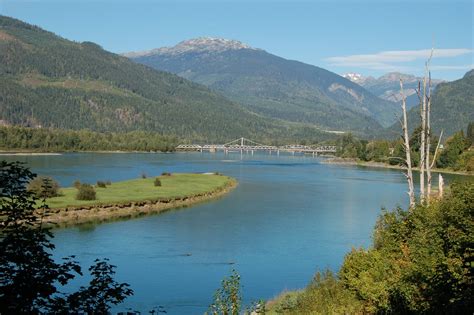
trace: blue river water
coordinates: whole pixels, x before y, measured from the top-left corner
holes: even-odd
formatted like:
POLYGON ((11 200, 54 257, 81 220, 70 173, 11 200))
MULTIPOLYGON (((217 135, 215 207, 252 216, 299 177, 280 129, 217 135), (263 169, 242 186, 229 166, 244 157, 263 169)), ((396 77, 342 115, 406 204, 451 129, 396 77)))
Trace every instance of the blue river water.
MULTIPOLYGON (((398 205, 407 207, 406 182, 402 172, 395 170, 321 164, 322 159, 305 156, 259 154, 255 155, 194 153, 155 154, 143 153, 108 154, 75 153, 55 156, 24 156, 6 158, 25 161, 36 173, 52 176, 63 186, 70 186, 74 180, 93 183, 98 180, 115 181, 139 177, 142 172, 152 176, 167 172, 219 172, 236 178, 240 184, 231 193, 217 200, 161 214, 129 220, 55 230, 56 259, 75 254, 85 271, 95 258, 107 257, 117 268, 116 279, 130 284, 135 294, 113 311, 123 311, 129 308, 146 312, 162 305, 168 314, 203 314, 212 300, 214 291, 219 287, 221 279, 235 269, 241 275, 244 303, 271 298, 286 290, 301 288, 307 285, 316 271, 328 268, 335 270, 341 265, 344 256, 352 247, 369 246, 374 225, 382 208, 392 209, 398 205)), ((84 284, 84 279, 73 282, 72 287, 84 284)))

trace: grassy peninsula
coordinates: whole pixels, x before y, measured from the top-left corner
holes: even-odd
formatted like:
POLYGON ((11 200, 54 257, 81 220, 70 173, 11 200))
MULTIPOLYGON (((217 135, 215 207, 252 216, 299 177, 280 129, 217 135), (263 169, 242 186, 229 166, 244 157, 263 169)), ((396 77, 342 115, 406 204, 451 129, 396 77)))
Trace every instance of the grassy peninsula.
POLYGON ((61 189, 61 196, 50 198, 46 203, 50 207, 49 214, 45 219, 49 222, 58 223, 62 225, 72 225, 90 222, 106 221, 112 219, 126 218, 165 211, 174 208, 181 207, 216 198, 226 193, 236 186, 237 182, 232 177, 214 174, 186 174, 172 174, 168 176, 158 176, 162 186, 154 186, 155 177, 135 179, 112 183, 105 188, 99 187, 94 187, 96 194, 96 200, 76 200, 78 190, 73 187, 61 189))

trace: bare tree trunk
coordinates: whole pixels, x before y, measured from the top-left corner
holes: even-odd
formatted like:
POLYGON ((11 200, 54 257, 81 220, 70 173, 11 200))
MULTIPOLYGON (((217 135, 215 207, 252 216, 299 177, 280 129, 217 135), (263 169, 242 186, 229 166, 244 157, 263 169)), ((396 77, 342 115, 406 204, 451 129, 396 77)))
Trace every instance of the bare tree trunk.
POLYGON ((405 174, 408 182, 408 191, 410 208, 413 208, 415 205, 415 198, 413 178, 411 156, 411 152, 408 133, 408 127, 406 107, 406 97, 404 93, 403 86, 403 82, 400 78, 400 86, 402 97, 402 104, 403 120, 402 124, 403 136, 404 144, 403 144, 406 154, 406 164, 407 170, 405 174))
POLYGON ((441 174, 439 174, 438 187, 438 194, 439 198, 442 198, 443 197, 444 189, 444 180, 441 174))
POLYGON ((426 169, 427 181, 427 189, 426 193, 427 199, 426 198, 428 205, 431 194, 431 183, 432 179, 431 175, 430 158, 430 148, 431 134, 430 121, 431 99, 431 73, 429 73, 428 93, 427 98, 426 124, 426 151, 425 155, 426 159, 425 165, 426 169))
POLYGON ((431 194, 431 188, 432 180, 430 160, 430 152, 431 130, 430 120, 431 104, 431 90, 432 86, 431 73, 429 69, 431 60, 433 55, 433 48, 432 48, 430 56, 428 60, 425 65, 426 70, 425 71, 425 82, 426 80, 426 71, 428 74, 428 91, 426 95, 425 93, 426 105, 427 105, 425 114, 426 120, 426 147, 425 154, 426 160, 425 165, 427 176, 427 185, 426 198, 428 205, 431 194))
POLYGON ((433 168, 434 164, 436 160, 437 154, 439 150, 440 145, 444 130, 445 129, 441 130, 440 136, 438 140, 438 141, 433 157, 432 162, 430 166, 430 169, 433 168))
POLYGON ((420 155, 420 201, 422 204, 425 200, 425 163, 426 141, 426 73, 423 79, 423 90, 422 94, 419 87, 420 108, 421 107, 420 111, 421 119, 421 132, 420 155))

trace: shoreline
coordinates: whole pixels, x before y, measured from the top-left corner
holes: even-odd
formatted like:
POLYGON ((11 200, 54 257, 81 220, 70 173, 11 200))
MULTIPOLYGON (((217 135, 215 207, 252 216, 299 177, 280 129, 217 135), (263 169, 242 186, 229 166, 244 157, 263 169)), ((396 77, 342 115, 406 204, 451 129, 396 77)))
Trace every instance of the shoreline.
MULTIPOLYGON (((328 158, 330 159, 325 159, 320 163, 331 165, 340 165, 355 166, 359 166, 373 168, 381 168, 398 170, 402 171, 406 169, 398 165, 391 165, 381 162, 366 161, 362 161, 354 159, 342 158, 328 158)), ((474 173, 472 173, 461 171, 457 171, 446 169, 433 168, 435 169, 430 170, 434 173, 440 173, 457 175, 468 176, 474 176, 474 173)), ((419 167, 414 167, 413 170, 415 171, 419 171, 419 167)))
MULTIPOLYGON (((84 206, 74 206, 63 208, 52 208, 47 210, 47 215, 43 217, 43 223, 54 228, 64 228, 89 224, 96 224, 135 218, 147 215, 159 214, 176 209, 189 207, 197 204, 217 199, 225 195, 238 186, 238 181, 230 177, 228 182, 223 185, 211 191, 194 195, 172 198, 165 198, 154 200, 148 200, 110 204, 103 204, 84 206)), ((42 209, 37 209, 36 214, 40 217, 43 213, 42 209)))
POLYGON ((128 153, 148 153, 152 154, 157 153, 171 153, 176 151, 135 151, 113 150, 104 150, 92 151, 88 150, 84 151, 67 150, 63 151, 32 151, 24 150, 26 151, 16 150, 14 151, 0 150, 0 156, 56 156, 71 153, 100 153, 98 154, 113 153, 121 154, 128 153))
POLYGON ((0 151, 0 156, 57 156, 62 155, 62 153, 56 152, 14 152, 0 151))

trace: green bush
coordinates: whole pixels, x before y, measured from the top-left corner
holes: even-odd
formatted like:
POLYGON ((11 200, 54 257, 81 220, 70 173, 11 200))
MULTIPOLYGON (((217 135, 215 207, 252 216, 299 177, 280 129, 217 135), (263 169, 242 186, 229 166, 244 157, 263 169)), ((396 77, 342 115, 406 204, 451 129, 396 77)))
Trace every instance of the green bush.
POLYGON ((96 192, 93 186, 88 184, 81 184, 81 185, 77 193, 76 198, 78 200, 96 200, 96 192))
POLYGON ((81 184, 80 180, 75 180, 73 184, 73 188, 74 187, 77 189, 79 189, 81 185, 81 184))
POLYGON ((437 166, 442 168, 451 167, 455 168, 460 157, 463 151, 469 147, 469 144, 462 131, 455 134, 447 140, 444 148, 441 152, 437 161, 437 166))
POLYGON ((141 175, 142 179, 146 179, 147 178, 147 174, 144 172, 143 171, 141 175))
POLYGON ((29 182, 28 186, 28 190, 36 195, 36 197, 44 199, 44 198, 48 198, 55 197, 60 195, 59 190, 60 187, 58 183, 50 177, 39 176, 29 182))
POLYGON ((160 175, 165 176, 171 176, 171 173, 167 172, 164 172, 160 175))
POLYGON ((107 186, 110 186, 112 184, 110 180, 107 180, 106 183, 107 186))
POLYGON ((102 181, 97 181, 96 185, 98 186, 96 187, 105 188, 106 188, 106 182, 102 181))
POLYGON ((234 270, 232 270, 230 277, 226 277, 222 280, 220 288, 215 291, 213 303, 209 307, 209 314, 221 314, 236 315, 240 314, 241 304, 242 299, 241 294, 240 275, 234 270))
POLYGON ((154 186, 158 186, 157 187, 162 185, 160 180, 157 176, 157 178, 155 178, 154 182, 154 186))

